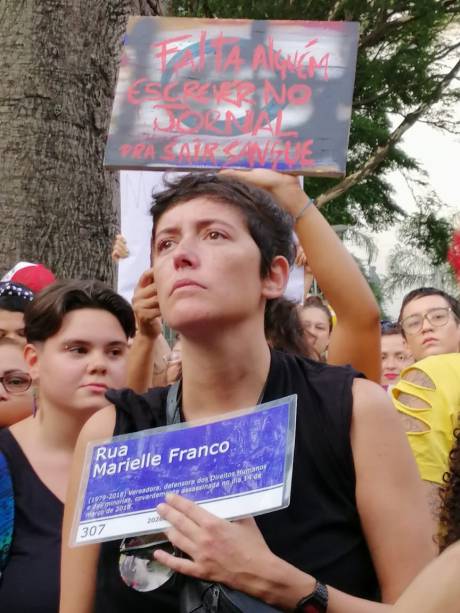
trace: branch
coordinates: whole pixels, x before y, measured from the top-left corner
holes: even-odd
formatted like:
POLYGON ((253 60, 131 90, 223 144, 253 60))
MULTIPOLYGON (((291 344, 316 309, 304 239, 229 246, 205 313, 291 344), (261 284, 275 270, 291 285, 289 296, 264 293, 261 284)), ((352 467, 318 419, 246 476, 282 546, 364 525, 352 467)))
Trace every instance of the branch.
POLYGON ((365 36, 361 37, 359 44, 359 50, 372 46, 386 38, 390 32, 415 20, 418 18, 411 16, 403 16, 392 21, 387 21, 365 36))
POLYGON ((346 177, 336 185, 319 196, 316 200, 317 205, 320 207, 345 193, 352 187, 370 175, 386 158, 390 150, 402 137, 407 130, 415 124, 420 117, 435 103, 441 98, 444 92, 456 75, 460 68, 460 59, 448 74, 438 83, 429 100, 423 103, 414 111, 408 114, 404 119, 390 135, 386 143, 378 148, 375 152, 364 164, 361 169, 346 177))
POLYGON ((444 120, 435 120, 421 119, 420 122, 426 125, 428 125, 442 131, 447 132, 455 136, 460 135, 460 129, 458 126, 458 122, 451 120, 452 121, 444 120))
POLYGON ((439 55, 434 56, 433 61, 438 61, 449 55, 450 52, 460 47, 460 40, 459 42, 449 46, 446 46, 443 50, 439 55))
POLYGON ((344 5, 344 4, 343 0, 337 0, 334 5, 329 12, 327 18, 328 21, 332 21, 336 20, 339 14, 340 9, 342 9, 344 5))

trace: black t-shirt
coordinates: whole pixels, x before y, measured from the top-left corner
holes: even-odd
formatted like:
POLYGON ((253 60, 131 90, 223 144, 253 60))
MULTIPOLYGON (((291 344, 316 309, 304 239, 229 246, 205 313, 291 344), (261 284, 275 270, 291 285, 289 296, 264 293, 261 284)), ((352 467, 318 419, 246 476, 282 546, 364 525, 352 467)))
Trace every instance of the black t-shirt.
POLYGON ((63 515, 63 504, 39 479, 16 440, 8 429, 2 429, 0 433, 0 449, 6 457, 12 477, 15 503, 14 508, 14 529, 9 558, 0 583, 0 612, 5 613, 57 613, 59 608, 59 586, 61 531, 63 515))
MULTIPOLYGON (((362 530, 355 499, 355 476, 350 437, 352 409, 352 381, 359 374, 349 367, 334 367, 291 355, 273 351, 263 402, 274 400, 296 393, 298 397, 295 451, 290 504, 288 508, 257 517, 256 521, 270 548, 274 553, 323 582, 355 596, 371 599, 377 599, 378 585, 373 565, 362 530)), ((99 565, 95 613, 119 613, 132 610, 138 613, 178 613, 177 589, 180 584, 180 576, 157 590, 142 593, 126 586, 120 578, 118 567, 120 541, 102 543, 99 565)), ((116 406, 116 424, 114 434, 123 434, 166 424, 166 400, 168 387, 150 391, 140 397, 129 390, 110 392, 108 397, 116 406)))

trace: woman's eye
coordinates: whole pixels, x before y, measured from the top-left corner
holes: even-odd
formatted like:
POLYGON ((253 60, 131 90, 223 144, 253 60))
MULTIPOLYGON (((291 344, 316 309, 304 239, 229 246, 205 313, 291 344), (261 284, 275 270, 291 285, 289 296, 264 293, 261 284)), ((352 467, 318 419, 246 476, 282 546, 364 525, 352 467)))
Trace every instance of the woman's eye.
POLYGON ((160 252, 170 248, 173 243, 174 242, 170 239, 165 239, 161 241, 160 241, 157 246, 157 251, 160 252))
POLYGON ((67 346, 65 347, 66 351, 67 351, 74 354, 81 355, 85 354, 87 351, 85 347, 81 346, 67 346))
POLYGON ((220 232, 216 230, 212 230, 208 232, 207 236, 212 240, 216 240, 220 238, 224 238, 224 235, 220 232))
POLYGON ((112 349, 109 351, 109 355, 113 357, 119 357, 123 355, 123 352, 121 348, 115 348, 117 349, 112 349))

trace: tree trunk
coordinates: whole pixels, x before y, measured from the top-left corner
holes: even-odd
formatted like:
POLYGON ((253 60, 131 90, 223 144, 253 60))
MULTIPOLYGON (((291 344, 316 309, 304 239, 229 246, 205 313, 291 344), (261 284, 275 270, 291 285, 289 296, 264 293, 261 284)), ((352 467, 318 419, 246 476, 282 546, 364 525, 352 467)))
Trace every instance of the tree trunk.
POLYGON ((0 274, 20 260, 40 262, 50 267, 59 278, 97 278, 113 284, 113 269, 110 257, 111 243, 118 227, 119 194, 118 189, 118 173, 103 170, 102 164, 123 34, 129 14, 155 15, 163 8, 154 0, 0 0, 0 35, 3 50, 0 68, 0 217, 3 221, 0 236, 0 274))

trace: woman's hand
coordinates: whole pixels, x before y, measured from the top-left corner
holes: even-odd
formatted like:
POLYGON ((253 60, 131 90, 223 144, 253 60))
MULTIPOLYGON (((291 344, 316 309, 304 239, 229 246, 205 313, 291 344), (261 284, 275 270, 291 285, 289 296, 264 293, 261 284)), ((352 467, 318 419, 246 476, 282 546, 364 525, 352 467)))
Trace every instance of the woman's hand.
POLYGON ((174 494, 167 494, 165 503, 160 504, 157 509, 160 516, 173 526, 165 532, 171 543, 186 554, 189 558, 176 557, 161 550, 155 551, 155 557, 159 562, 180 573, 209 581, 223 583, 228 586, 260 598, 267 592, 266 584, 274 563, 277 559, 270 551, 253 518, 230 522, 216 517, 191 501, 174 494))
POLYGON ((295 262, 294 262, 297 267, 303 267, 307 269, 307 272, 311 272, 308 266, 308 262, 304 251, 300 245, 297 245, 296 250, 295 262))
POLYGON ((267 169, 236 170, 230 169, 226 169, 219 172, 223 175, 268 191, 280 206, 295 218, 302 210, 309 200, 302 187, 297 176, 282 173, 267 169))
POLYGON ((122 234, 117 234, 112 248, 112 252, 111 256, 113 261, 118 261, 129 256, 129 252, 126 240, 122 234))
POLYGON ((154 282, 152 269, 149 269, 142 274, 135 288, 132 300, 132 304, 138 326, 138 330, 141 335, 154 339, 158 337, 162 330, 161 315, 158 302, 156 286, 154 282))

